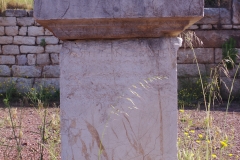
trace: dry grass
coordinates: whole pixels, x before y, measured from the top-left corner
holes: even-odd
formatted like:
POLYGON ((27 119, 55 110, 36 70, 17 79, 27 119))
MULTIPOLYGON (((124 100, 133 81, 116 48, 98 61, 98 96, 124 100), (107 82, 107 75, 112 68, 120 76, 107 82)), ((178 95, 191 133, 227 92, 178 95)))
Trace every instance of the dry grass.
POLYGON ((7 9, 23 9, 32 10, 33 8, 33 0, 0 0, 0 8, 1 12, 5 11, 7 9))

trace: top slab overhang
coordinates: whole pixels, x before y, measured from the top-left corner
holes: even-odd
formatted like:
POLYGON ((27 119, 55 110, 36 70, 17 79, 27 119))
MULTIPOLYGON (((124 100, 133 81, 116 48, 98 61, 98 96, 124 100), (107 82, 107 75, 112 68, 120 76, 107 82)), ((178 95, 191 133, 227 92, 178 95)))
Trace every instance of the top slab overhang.
POLYGON ((37 22, 54 33, 55 36, 62 40, 91 39, 104 39, 127 38, 159 37, 168 36, 176 36, 184 30, 203 17, 204 8, 204 4, 203 0, 67 0, 35 0, 34 5, 34 16, 37 22))

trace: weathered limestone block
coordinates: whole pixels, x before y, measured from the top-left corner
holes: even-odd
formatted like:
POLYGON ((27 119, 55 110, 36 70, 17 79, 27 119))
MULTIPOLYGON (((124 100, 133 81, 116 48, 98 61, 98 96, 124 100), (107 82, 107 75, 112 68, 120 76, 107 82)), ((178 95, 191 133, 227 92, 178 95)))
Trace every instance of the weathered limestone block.
POLYGON ((199 21, 194 24, 219 24, 217 23, 224 24, 231 24, 231 12, 225 8, 204 8, 204 18, 203 18, 199 21))
POLYGON ((0 34, 1 36, 6 34, 5 33, 4 27, 0 26, 0 34))
POLYGON ((234 24, 240 24, 240 1, 238 0, 233 0, 232 4, 233 12, 233 19, 232 20, 234 24))
POLYGON ((19 35, 24 36, 28 35, 27 34, 27 27, 21 27, 19 30, 19 35))
MULTIPOLYGON (((194 87, 193 83, 195 83, 199 82, 199 77, 178 77, 178 90, 186 89, 186 85, 189 85, 189 87, 192 86, 194 87)), ((208 79, 203 79, 206 80, 208 79)))
POLYGON ((37 58, 36 54, 28 54, 27 57, 28 61, 28 65, 35 65, 36 64, 36 60, 37 58))
POLYGON ((238 56, 236 60, 237 63, 240 63, 240 48, 237 48, 238 54, 238 56))
POLYGON ((59 64, 59 53, 51 53, 50 55, 52 64, 59 64))
POLYGON ((222 25, 221 28, 224 29, 232 29, 233 27, 233 25, 222 25))
POLYGON ((200 28, 197 26, 199 25, 193 25, 191 26, 187 29, 194 30, 200 28))
POLYGON ((37 44, 40 44, 43 39, 45 40, 46 44, 58 44, 59 40, 59 39, 53 36, 38 36, 37 39, 37 44))
POLYGON ((23 44, 30 45, 34 45, 35 43, 36 38, 35 37, 21 36, 14 36, 14 38, 13 43, 16 44, 23 44))
POLYGON ((227 40, 231 37, 235 39, 236 41, 236 47, 240 48, 240 30, 209 30, 201 31, 197 30, 199 31, 195 31, 197 37, 199 37, 203 42, 203 46, 200 46, 196 44, 194 44, 194 47, 199 48, 197 47, 214 48, 221 48, 223 44, 227 40))
POLYGON ((35 21, 34 25, 40 27, 42 25, 40 24, 35 21))
POLYGON ((237 79, 238 78, 239 78, 240 73, 239 69, 238 71, 236 67, 232 69, 229 69, 229 72, 227 76, 224 72, 221 72, 220 76, 223 77, 229 77, 234 78, 235 74, 237 79))
MULTIPOLYGON (((194 48, 194 51, 196 55, 198 63, 214 63, 214 49, 212 48, 194 48)), ((184 63, 183 64, 189 63, 191 64, 196 63, 192 49, 179 49, 178 54, 178 61, 177 59, 178 64, 184 63)))
POLYGON ((21 45, 20 48, 20 52, 23 53, 43 53, 44 51, 44 47, 40 46, 29 46, 21 45))
POLYGON ((17 61, 16 64, 21 65, 26 65, 27 63, 27 59, 26 55, 17 55, 16 58, 17 61))
POLYGON ((233 29, 240 29, 240 25, 233 25, 233 29))
POLYGON ((2 48, 3 54, 20 54, 19 50, 19 46, 17 45, 3 45, 2 48))
MULTIPOLYGON (((178 77, 199 77, 199 74, 198 69, 196 64, 178 64, 178 77)), ((202 76, 206 75, 206 69, 204 64, 199 64, 200 71, 202 76)))
MULTIPOLYGON (((20 92, 24 91, 21 89, 23 88, 30 88, 32 87, 32 83, 29 82, 33 82, 33 79, 20 78, 14 77, 0 77, 0 82, 3 83, 5 82, 7 84, 15 83, 16 85, 16 89, 20 92), (30 87, 27 86, 30 85, 30 87)), ((0 89, 0 93, 6 93, 7 87, 1 87, 0 89)))
POLYGON ((59 65, 47 65, 49 66, 44 66, 43 69, 42 77, 51 78, 59 78, 60 76, 60 70, 59 65))
POLYGON ((44 54, 46 53, 42 54, 37 54, 37 64, 42 65, 46 65, 50 64, 50 59, 49 54, 44 54))
MULTIPOLYGON (((2 85, 5 81, 5 83, 10 83, 12 78, 8 77, 0 77, 0 81, 2 85)), ((7 87, 0 87, 0 93, 6 93, 7 87)))
POLYGON ((198 20, 203 16, 203 0, 157 0, 159 1, 146 0, 142 1, 134 0, 123 1, 119 0, 114 1, 108 0, 101 0, 103 1, 95 0, 87 1, 83 0, 75 1, 77 0, 71 1, 57 0, 53 1, 45 0, 35 0, 34 14, 36 21, 53 32, 55 36, 62 40, 72 39, 111 38, 161 37, 165 35, 176 36, 183 30, 198 20))
POLYGON ((54 34, 51 32, 47 29, 45 29, 45 35, 52 36, 54 34))
POLYGON ((34 87, 37 88, 41 86, 46 87, 50 87, 54 89, 59 89, 60 87, 59 82, 59 78, 36 78, 35 80, 34 87))
POLYGON ((28 35, 31 36, 35 36, 44 35, 44 28, 42 27, 41 27, 32 26, 28 27, 28 35))
POLYGON ((10 27, 5 27, 5 31, 6 35, 10 36, 14 36, 18 35, 18 26, 8 26, 10 27))
POLYGON ((93 160, 97 159, 100 147, 103 154, 99 155, 103 160, 112 159, 129 159, 138 160, 143 158, 157 160, 173 160, 177 159, 177 149, 176 145, 177 131, 177 89, 176 58, 177 50, 181 44, 180 39, 174 38, 160 38, 150 39, 119 40, 91 41, 85 41, 65 42, 60 57, 61 76, 60 83, 62 87, 61 89, 62 135, 62 159, 85 159, 93 160))
POLYGON ((42 68, 41 67, 33 66, 22 66, 14 65, 12 66, 13 76, 16 77, 41 77, 41 72, 42 68))
POLYGON ((205 25, 200 25, 200 28, 203 29, 212 29, 212 25, 211 24, 207 24, 205 25))
MULTIPOLYGON (((215 48, 215 63, 220 63, 222 60, 222 48, 215 48)), ((236 59, 236 63, 240 63, 240 49, 237 49, 238 53, 238 57, 236 59)))
MULTIPOLYGON (((206 72, 206 76, 208 76, 209 77, 211 73, 211 70, 215 68, 213 67, 215 67, 219 64, 205 64, 206 72)), ((202 77, 205 78, 207 77, 202 77)), ((205 76, 205 75, 204 74, 204 76, 205 76)), ((199 79, 199 76, 198 77, 199 79)))
POLYGON ((45 52, 50 53, 59 53, 62 47, 62 45, 46 45, 46 49, 45 52))
POLYGON ((0 55, 0 64, 15 64, 15 56, 10 56, 0 55))
POLYGON ((20 17, 22 18, 17 18, 17 25, 22 26, 30 26, 34 25, 34 21, 33 17, 20 17))
POLYGON ((7 9, 5 12, 5 16, 8 17, 23 17, 27 16, 27 11, 24 9, 25 10, 21 9, 22 10, 14 9, 7 9))
MULTIPOLYGON (((5 65, 0 65, 0 76, 10 76, 11 74, 11 68, 10 70, 9 66, 5 65)), ((1 62, 1 58, 0 60, 1 62)), ((1 83, 2 83, 2 82, 1 81, 1 83)))
POLYGON ((16 17, 0 17, 0 26, 16 26, 16 17))
POLYGON ((11 36, 0 36, 0 44, 12 44, 13 42, 13 37, 11 36))
POLYGON ((13 77, 10 79, 16 83, 16 87, 19 93, 20 92, 25 93, 31 89, 33 85, 34 79, 32 78, 25 78, 13 77))
POLYGON ((29 10, 31 11, 28 11, 28 15, 29 17, 33 17, 33 10, 29 10))
MULTIPOLYGON (((223 81, 221 84, 221 90, 220 92, 223 99, 223 100, 227 100, 228 98, 230 89, 232 84, 233 78, 222 77, 222 81, 223 81)), ((240 83, 240 79, 235 79, 234 86, 233 84, 233 89, 231 95, 233 97, 239 97, 240 83)))
POLYGON ((215 48, 215 63, 220 63, 222 60, 222 48, 215 48))
POLYGON ((212 25, 213 27, 213 29, 222 29, 220 27, 222 26, 219 25, 212 25))

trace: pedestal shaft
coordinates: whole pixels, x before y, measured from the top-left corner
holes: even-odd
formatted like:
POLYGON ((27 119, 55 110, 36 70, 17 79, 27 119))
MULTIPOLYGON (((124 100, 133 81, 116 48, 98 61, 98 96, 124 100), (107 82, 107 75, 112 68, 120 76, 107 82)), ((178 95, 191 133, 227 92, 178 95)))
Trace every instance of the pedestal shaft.
POLYGON ((177 38, 149 38, 147 39, 103 40, 75 41, 65 41, 60 55, 61 79, 60 77, 61 95, 61 128, 62 144, 62 160, 95 160, 99 159, 104 160, 177 160, 177 71, 176 69, 177 51, 181 44, 181 39, 177 38))

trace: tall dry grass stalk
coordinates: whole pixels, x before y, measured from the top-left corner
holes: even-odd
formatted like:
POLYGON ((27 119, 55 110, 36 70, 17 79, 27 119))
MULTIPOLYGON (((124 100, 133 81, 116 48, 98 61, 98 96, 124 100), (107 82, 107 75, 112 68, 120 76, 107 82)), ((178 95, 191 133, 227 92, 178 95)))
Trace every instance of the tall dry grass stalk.
MULTIPOLYGON (((204 151, 204 155, 200 154, 199 156, 203 158, 208 160, 214 158, 210 155, 214 155, 213 151, 214 149, 211 144, 212 144, 213 138, 212 140, 213 135, 212 124, 212 118, 210 110, 210 108, 214 106, 216 100, 221 101, 220 88, 220 84, 223 83, 229 92, 229 94, 227 106, 224 119, 224 127, 222 133, 222 139, 225 139, 224 144, 228 139, 226 135, 227 135, 228 131, 225 130, 227 113, 228 113, 228 109, 231 102, 231 95, 233 88, 235 80, 239 68, 239 64, 238 66, 232 83, 229 89, 225 83, 221 78, 220 75, 223 74, 227 77, 230 77, 227 65, 227 61, 229 64, 229 60, 223 59, 221 63, 217 64, 215 67, 211 68, 211 71, 208 84, 204 85, 202 78, 202 76, 198 62, 196 54, 194 50, 195 46, 199 46, 203 45, 202 41, 196 36, 194 32, 191 31, 184 33, 183 32, 180 36, 184 41, 183 45, 185 48, 188 47, 192 50, 194 56, 194 60, 197 66, 198 71, 200 80, 201 82, 202 90, 206 115, 205 121, 206 125, 206 140, 209 141, 205 146, 204 151)), ((191 153, 187 150, 182 149, 179 153, 179 159, 180 159, 185 155, 194 154, 191 150, 191 153), (187 151, 189 152, 184 152, 187 151)), ((230 60, 232 66, 235 66, 233 59, 231 62, 230 60)), ((220 157, 222 157, 222 149, 221 152, 220 157)), ((227 142, 226 143, 227 146, 227 142)))

